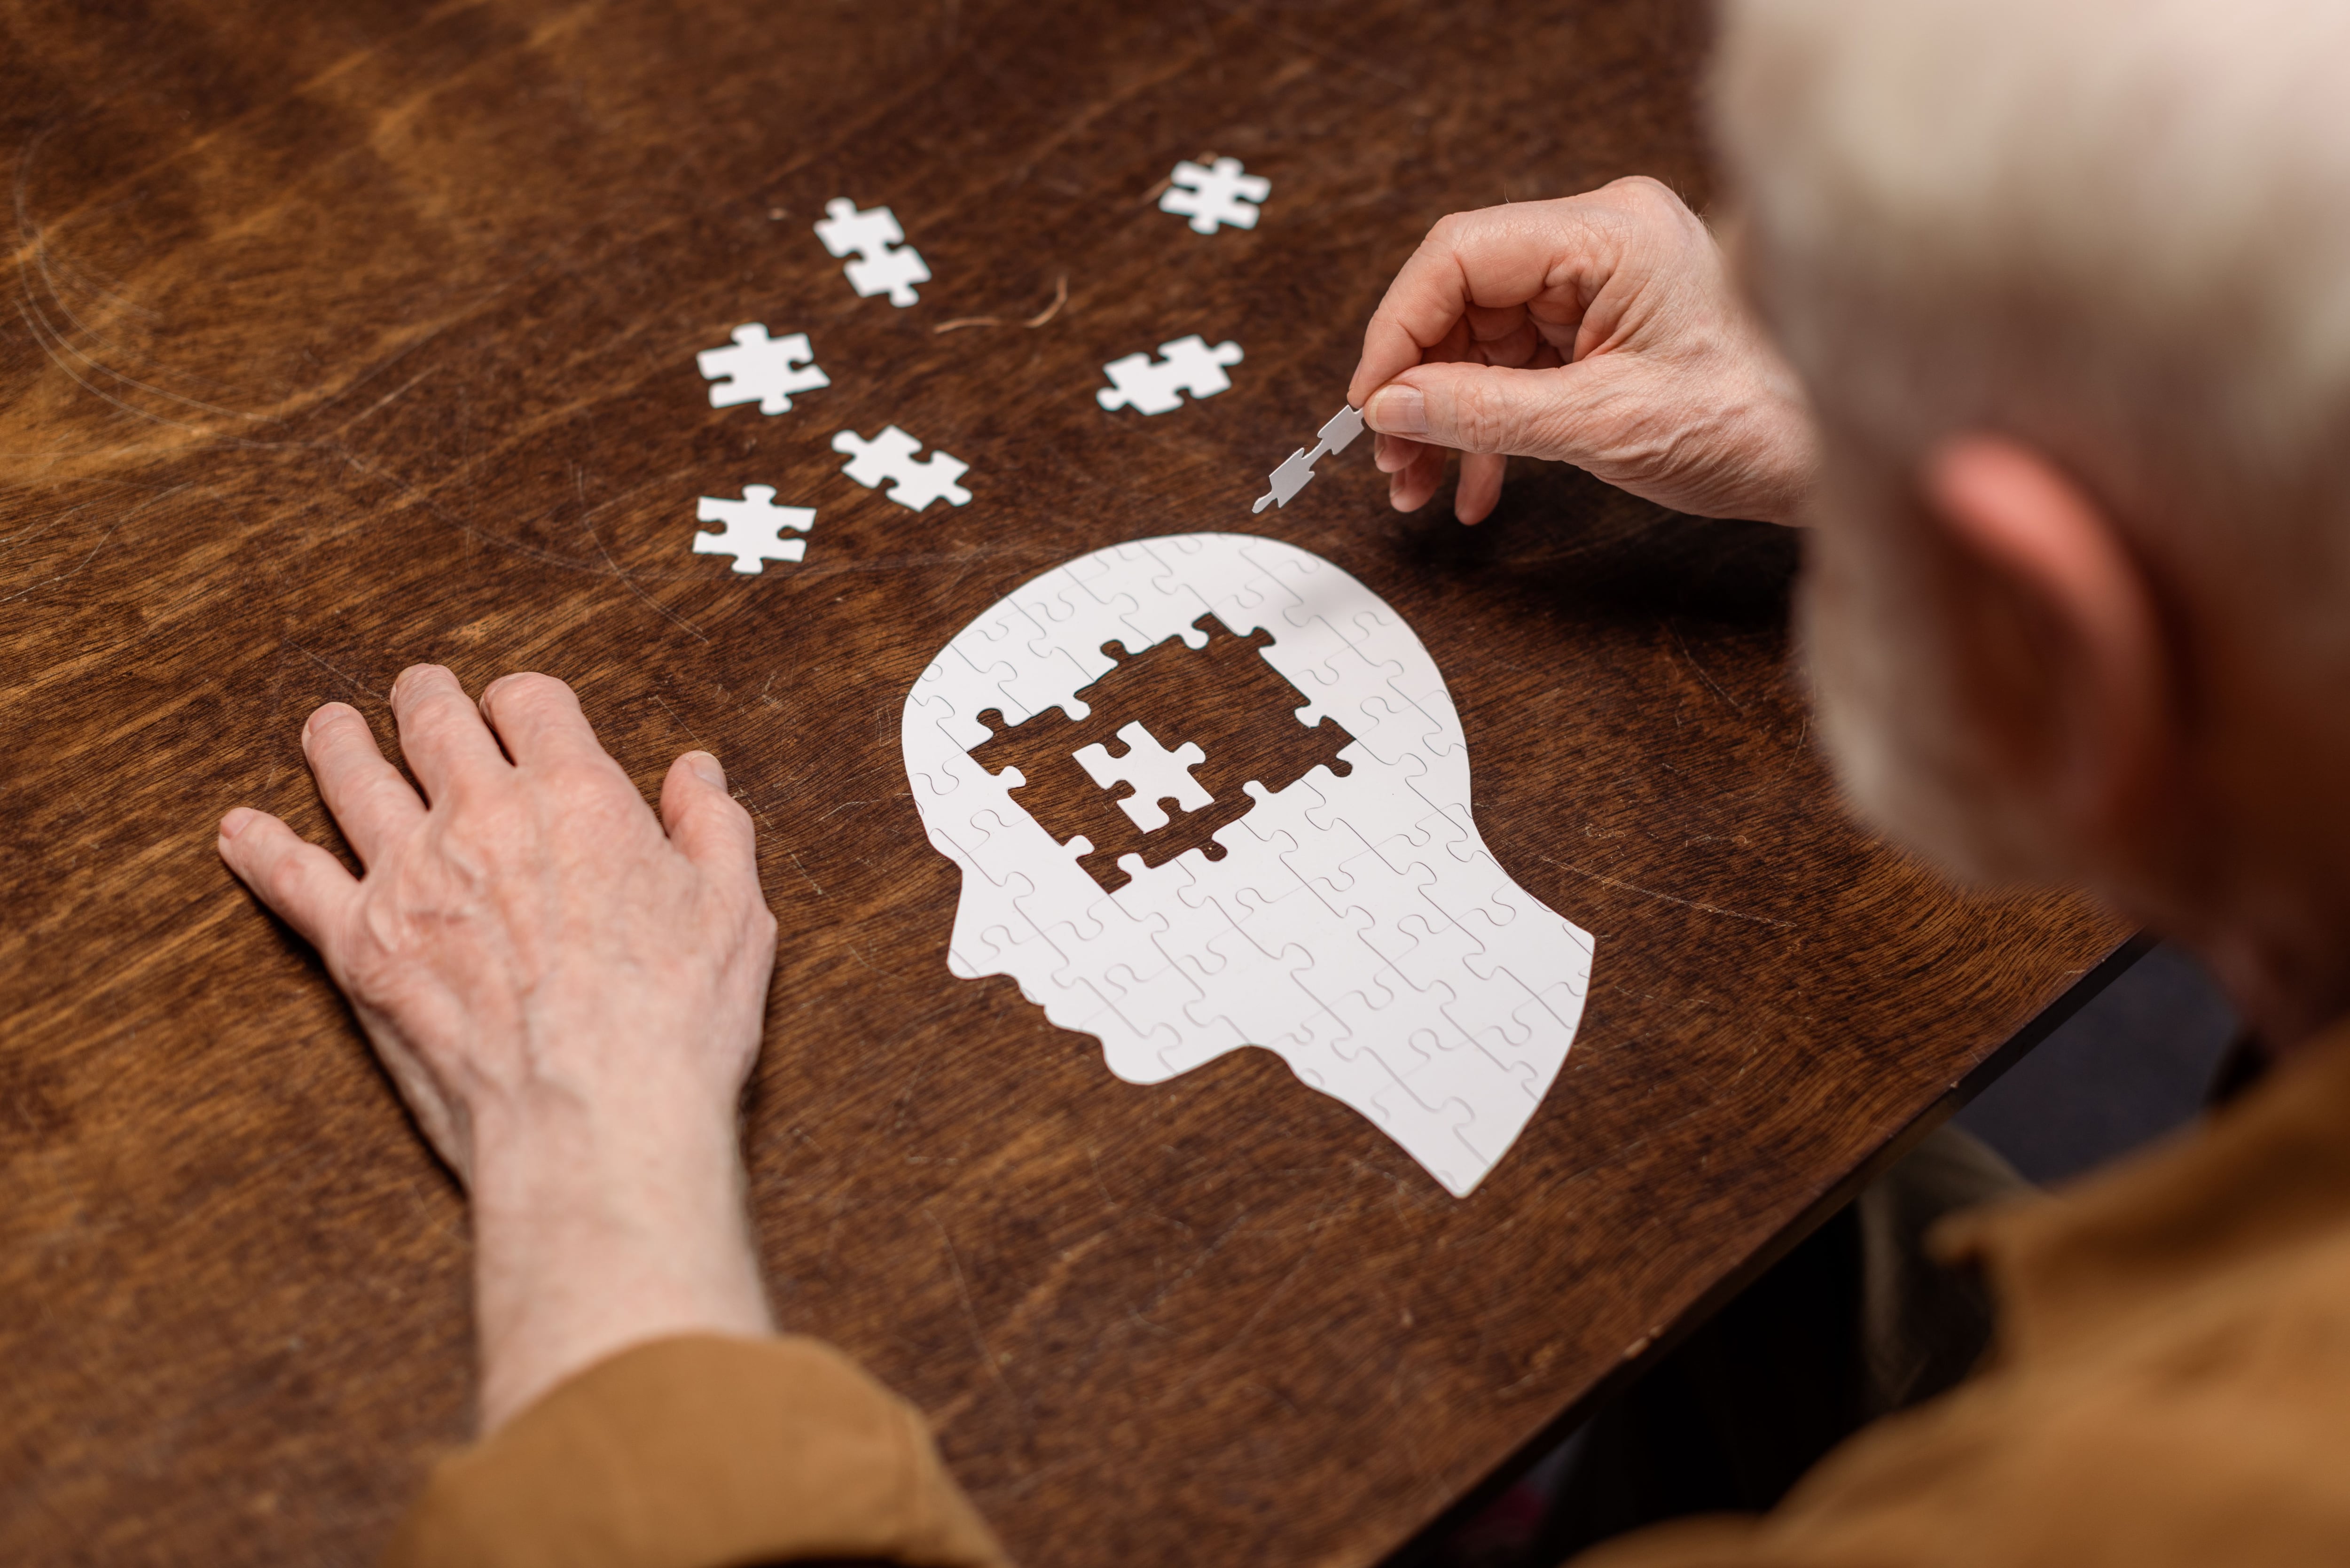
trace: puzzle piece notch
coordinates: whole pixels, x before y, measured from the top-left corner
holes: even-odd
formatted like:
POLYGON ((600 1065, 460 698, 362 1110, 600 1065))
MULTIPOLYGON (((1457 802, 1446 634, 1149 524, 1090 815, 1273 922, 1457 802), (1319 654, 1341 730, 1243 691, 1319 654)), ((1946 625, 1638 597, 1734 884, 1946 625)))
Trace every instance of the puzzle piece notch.
POLYGON ((1072 753, 1074 758, 1097 785, 1107 791, 1124 784, 1128 793, 1113 797, 1136 826, 1148 834, 1167 826, 1171 818, 1161 806, 1170 801, 1186 813, 1212 805, 1214 798, 1192 778, 1191 769, 1207 761, 1199 744, 1188 742, 1171 752, 1160 744, 1139 720, 1121 726, 1115 736, 1125 746, 1122 754, 1113 755, 1101 742, 1091 743, 1072 753))
POLYGON ((1211 348, 1199 334, 1194 334, 1159 345, 1161 359, 1155 364, 1147 353, 1133 353, 1103 366, 1113 386, 1097 389, 1097 401, 1107 411, 1130 408, 1146 416, 1170 412, 1180 406, 1184 391, 1197 400, 1227 390, 1231 384, 1225 369, 1243 361, 1243 350, 1231 339, 1211 348))
POLYGON ((912 306, 919 297, 913 285, 929 281, 931 275, 919 252, 902 244, 904 233, 889 206, 860 211, 848 198, 834 198, 827 203, 827 217, 813 225, 820 240, 834 257, 858 256, 843 270, 860 298, 884 293, 899 307, 912 306))
POLYGON ((736 327, 731 335, 734 346, 702 351, 695 356, 700 373, 712 383, 709 389, 710 406, 722 409, 755 401, 763 413, 772 416, 790 410, 791 395, 829 386, 828 375, 815 364, 809 337, 802 332, 771 339, 763 323, 750 323, 736 327))
POLYGON ((787 528, 805 533, 810 529, 817 514, 814 508, 773 505, 775 490, 764 484, 745 485, 742 500, 705 496, 698 498, 697 521, 723 524, 721 533, 697 532, 692 545, 693 554, 733 556, 733 571, 746 575, 762 574, 764 561, 798 562, 804 558, 806 540, 780 538, 781 530, 787 528))
POLYGON ((1259 205, 1270 196, 1270 181, 1264 177, 1246 174, 1242 161, 1232 157, 1219 157, 1205 168, 1186 159, 1176 163, 1159 204, 1161 211, 1186 217, 1195 233, 1212 235, 1221 224, 1253 230, 1259 218, 1259 205))
POLYGON ((1316 444, 1310 450, 1296 450, 1269 475, 1271 489, 1253 504, 1253 513, 1261 513, 1269 505, 1285 506, 1315 476, 1314 465, 1321 457, 1343 452, 1365 428, 1361 412, 1348 404, 1319 427, 1316 444))
POLYGON ((957 483, 970 466, 935 447, 928 460, 913 461, 922 443, 892 424, 869 441, 849 429, 836 432, 831 443, 835 452, 852 455, 842 472, 859 484, 871 489, 889 481, 889 498, 919 513, 939 499, 959 507, 972 501, 972 493, 957 483))

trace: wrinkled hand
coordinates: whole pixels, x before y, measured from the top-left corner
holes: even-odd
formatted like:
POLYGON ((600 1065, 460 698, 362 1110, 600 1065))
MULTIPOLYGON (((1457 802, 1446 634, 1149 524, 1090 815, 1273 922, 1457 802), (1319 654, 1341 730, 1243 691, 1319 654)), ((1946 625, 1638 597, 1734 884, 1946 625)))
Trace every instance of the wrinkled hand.
POLYGON ((384 760, 358 711, 332 703, 310 716, 302 741, 322 794, 366 870, 360 878, 273 816, 240 807, 223 818, 219 850, 232 870, 317 950, 429 1139, 465 1183, 473 1204, 484 1425, 493 1426, 562 1376, 635 1340, 696 1329, 757 1334, 770 1323, 743 1217, 736 1104, 759 1044, 776 927, 759 889, 752 826, 711 756, 689 752, 667 774, 658 821, 595 737, 569 688, 546 675, 510 675, 485 688, 477 709, 447 670, 421 665, 402 672, 390 695, 403 749, 423 796, 384 760))
POLYGON ((1659 182, 1628 178, 1577 198, 1497 206, 1442 219, 1399 273, 1373 317, 1347 398, 1378 435, 1376 455, 1398 510, 1416 511, 1439 489, 1449 448, 1463 453, 1454 511, 1463 524, 1482 520, 1499 500, 1507 454, 1565 461, 1634 493, 1686 513, 1794 522, 1816 466, 1814 426, 1795 377, 1742 308, 1721 249, 1701 221, 1659 182))

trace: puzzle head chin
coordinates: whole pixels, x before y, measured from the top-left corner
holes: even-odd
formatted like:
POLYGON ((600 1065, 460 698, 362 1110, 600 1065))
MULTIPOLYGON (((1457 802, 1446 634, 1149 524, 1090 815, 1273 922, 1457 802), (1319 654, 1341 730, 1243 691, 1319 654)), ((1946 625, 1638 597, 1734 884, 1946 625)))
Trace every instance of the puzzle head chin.
POLYGON ((1133 1084, 1159 1082, 1246 1044, 1274 1052, 1305 1083, 1359 1111, 1459 1197, 1483 1179, 1534 1116, 1569 1052, 1589 982, 1592 939, 1516 886, 1484 846, 1470 811, 1470 763, 1460 722, 1433 659, 1398 613, 1336 565, 1272 539, 1211 533, 1139 540, 1069 561, 1011 593, 961 630, 915 683, 903 712, 903 754, 928 837, 962 873, 947 962, 960 978, 1009 974, 1054 1024, 1098 1037, 1110 1070, 1133 1084))

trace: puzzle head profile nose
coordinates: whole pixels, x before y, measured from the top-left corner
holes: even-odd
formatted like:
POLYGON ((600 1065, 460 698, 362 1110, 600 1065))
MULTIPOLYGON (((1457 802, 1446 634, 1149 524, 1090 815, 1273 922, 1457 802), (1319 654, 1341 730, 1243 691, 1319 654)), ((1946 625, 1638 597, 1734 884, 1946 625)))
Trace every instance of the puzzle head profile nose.
POLYGON ((1565 1059, 1580 1018, 1594 951, 1590 937, 1520 889, 1486 850, 1470 812, 1469 763, 1459 719, 1431 657, 1393 609, 1341 568, 1291 545, 1247 535, 1190 534, 1118 545, 1056 566, 993 606, 951 640, 909 693, 901 732, 910 783, 931 842, 962 872, 947 963, 962 978, 1009 974, 1054 1024, 1098 1037, 1110 1070, 1134 1084, 1159 1082, 1246 1044, 1274 1052, 1303 1082, 1362 1113, 1459 1197, 1482 1181, 1529 1121, 1565 1059))

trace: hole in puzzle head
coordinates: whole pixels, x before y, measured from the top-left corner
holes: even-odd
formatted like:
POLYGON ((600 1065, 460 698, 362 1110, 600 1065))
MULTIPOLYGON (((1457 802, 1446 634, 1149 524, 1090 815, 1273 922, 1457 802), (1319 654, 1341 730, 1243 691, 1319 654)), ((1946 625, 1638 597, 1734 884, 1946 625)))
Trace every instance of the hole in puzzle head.
POLYGON ((1000 711, 981 714, 992 735, 970 753, 991 775, 1016 766, 1024 781, 1011 796, 1059 845, 1082 835, 1095 848, 1077 861, 1105 892, 1115 891, 1131 879, 1118 861, 1138 854, 1146 867, 1159 867, 1195 847, 1210 860, 1222 860, 1228 851, 1212 836, 1255 807, 1256 800, 1243 786, 1255 782, 1270 795, 1286 788, 1319 766, 1340 777, 1352 770, 1336 754, 1355 739, 1334 718, 1308 726, 1298 719, 1311 700, 1262 656, 1277 639, 1263 628, 1239 638, 1210 614, 1192 623, 1206 638, 1198 649, 1176 636, 1113 660, 1113 668, 1075 694, 1088 710, 1085 721, 1071 721, 1062 707, 1048 707, 1020 725, 1005 726, 1000 711), (1203 759, 1188 766, 1189 780, 1210 797, 1208 805, 1185 811, 1177 798, 1152 792, 1167 820, 1144 829, 1119 806, 1138 791, 1124 779, 1105 786, 1075 756, 1096 745, 1109 761, 1126 762, 1137 749, 1119 732, 1137 722, 1166 753, 1197 745, 1203 759))

